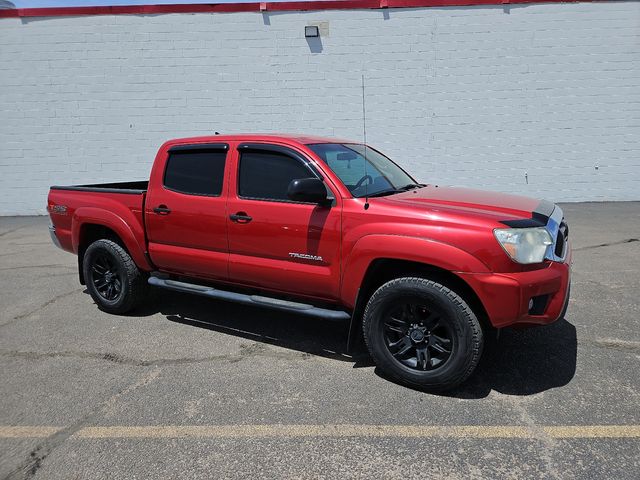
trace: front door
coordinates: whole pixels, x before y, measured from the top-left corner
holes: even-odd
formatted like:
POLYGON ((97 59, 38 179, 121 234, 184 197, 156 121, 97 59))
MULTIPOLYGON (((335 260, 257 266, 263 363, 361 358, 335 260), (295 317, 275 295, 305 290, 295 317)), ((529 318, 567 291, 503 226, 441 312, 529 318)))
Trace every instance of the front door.
POLYGON ((302 153, 286 147, 268 144, 241 144, 238 148, 238 166, 231 175, 228 208, 229 215, 228 224, 230 261, 229 266, 230 281, 243 284, 258 286, 273 290, 331 300, 338 297, 340 270, 340 259, 341 199, 325 181, 330 196, 334 199, 330 207, 288 200, 287 191, 290 181, 301 178, 322 177, 302 153))
POLYGON ((157 173, 146 200, 145 215, 150 257, 160 270, 211 279, 224 280, 228 279, 228 263, 226 187, 227 157, 228 146, 224 144, 198 144, 173 147, 169 150, 164 171, 157 173))

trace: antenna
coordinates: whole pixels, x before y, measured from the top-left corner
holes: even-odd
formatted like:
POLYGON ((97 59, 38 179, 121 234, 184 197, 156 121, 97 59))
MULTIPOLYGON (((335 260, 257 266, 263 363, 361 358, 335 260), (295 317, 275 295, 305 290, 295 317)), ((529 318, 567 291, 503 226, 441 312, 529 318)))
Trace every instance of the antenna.
MULTIPOLYGON (((366 125, 366 114, 365 91, 365 81, 364 74, 362 74, 362 109, 363 131, 364 153, 364 175, 366 179, 367 173, 367 148, 366 125)), ((366 211, 369 207, 368 196, 368 181, 365 185, 365 201, 364 208, 366 211)))

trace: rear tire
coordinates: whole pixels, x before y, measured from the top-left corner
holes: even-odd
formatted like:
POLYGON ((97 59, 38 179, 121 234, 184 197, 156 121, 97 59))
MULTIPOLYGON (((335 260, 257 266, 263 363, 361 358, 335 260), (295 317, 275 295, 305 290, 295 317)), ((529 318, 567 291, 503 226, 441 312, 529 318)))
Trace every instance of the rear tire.
POLYGON ((484 342, 482 329, 476 315, 460 296, 445 286, 424 278, 406 277, 392 280, 381 286, 369 299, 363 317, 363 328, 365 342, 374 361, 385 374, 398 382, 427 391, 437 392, 452 389, 468 378, 476 367, 481 356, 484 342))
POLYGON ((139 270, 131 257, 124 248, 111 240, 102 239, 94 242, 86 250, 83 262, 83 271, 87 289, 95 302, 100 309, 109 313, 118 314, 123 314, 140 305, 145 298, 148 288, 145 277, 139 270))

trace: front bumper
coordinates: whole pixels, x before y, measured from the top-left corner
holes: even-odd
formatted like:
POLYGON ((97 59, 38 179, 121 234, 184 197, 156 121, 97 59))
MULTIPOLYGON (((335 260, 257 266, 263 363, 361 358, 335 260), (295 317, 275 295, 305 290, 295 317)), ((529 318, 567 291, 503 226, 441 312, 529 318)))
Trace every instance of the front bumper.
POLYGON ((562 262, 549 261, 543 269, 514 273, 490 273, 486 274, 464 273, 458 273, 475 291, 483 305, 493 326, 499 328, 515 325, 527 326, 534 325, 544 325, 552 323, 564 316, 569 299, 571 268, 571 253, 568 247, 567 252, 562 262), (530 308, 530 300, 539 298, 543 299, 543 304, 537 304, 535 309, 530 308))

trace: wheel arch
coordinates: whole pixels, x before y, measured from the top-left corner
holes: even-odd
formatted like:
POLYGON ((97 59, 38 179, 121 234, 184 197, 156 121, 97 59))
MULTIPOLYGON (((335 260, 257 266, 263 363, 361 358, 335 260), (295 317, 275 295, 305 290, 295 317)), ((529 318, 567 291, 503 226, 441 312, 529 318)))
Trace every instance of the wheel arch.
POLYGON ((396 278, 409 277, 416 277, 425 278, 441 284, 455 292, 466 302, 476 315, 483 329, 488 330, 492 328, 487 312, 479 297, 470 285, 463 279, 451 271, 432 264, 394 258, 377 258, 370 263, 365 273, 358 292, 349 329, 348 350, 353 350, 357 339, 361 336, 362 328, 362 314, 367 303, 372 294, 385 283, 396 278))
POLYGON ((130 256, 131 254, 125 243, 117 233, 112 229, 104 225, 96 223, 82 223, 79 229, 78 236, 78 270, 80 283, 85 286, 84 270, 83 272, 84 256, 87 248, 97 240, 104 239, 110 240, 121 246, 130 256))
MULTIPOLYGON (((81 207, 74 212, 71 226, 73 249, 78 255, 78 263, 81 273, 84 253, 89 245, 100 238, 109 239, 122 246, 131 257, 139 269, 147 272, 153 270, 152 266, 146 254, 143 226, 139 225, 133 213, 128 210, 124 212, 114 213, 103 208, 91 207, 81 207)), ((82 272, 79 279, 84 282, 82 272)), ((117 204, 115 208, 121 208, 117 204)))

